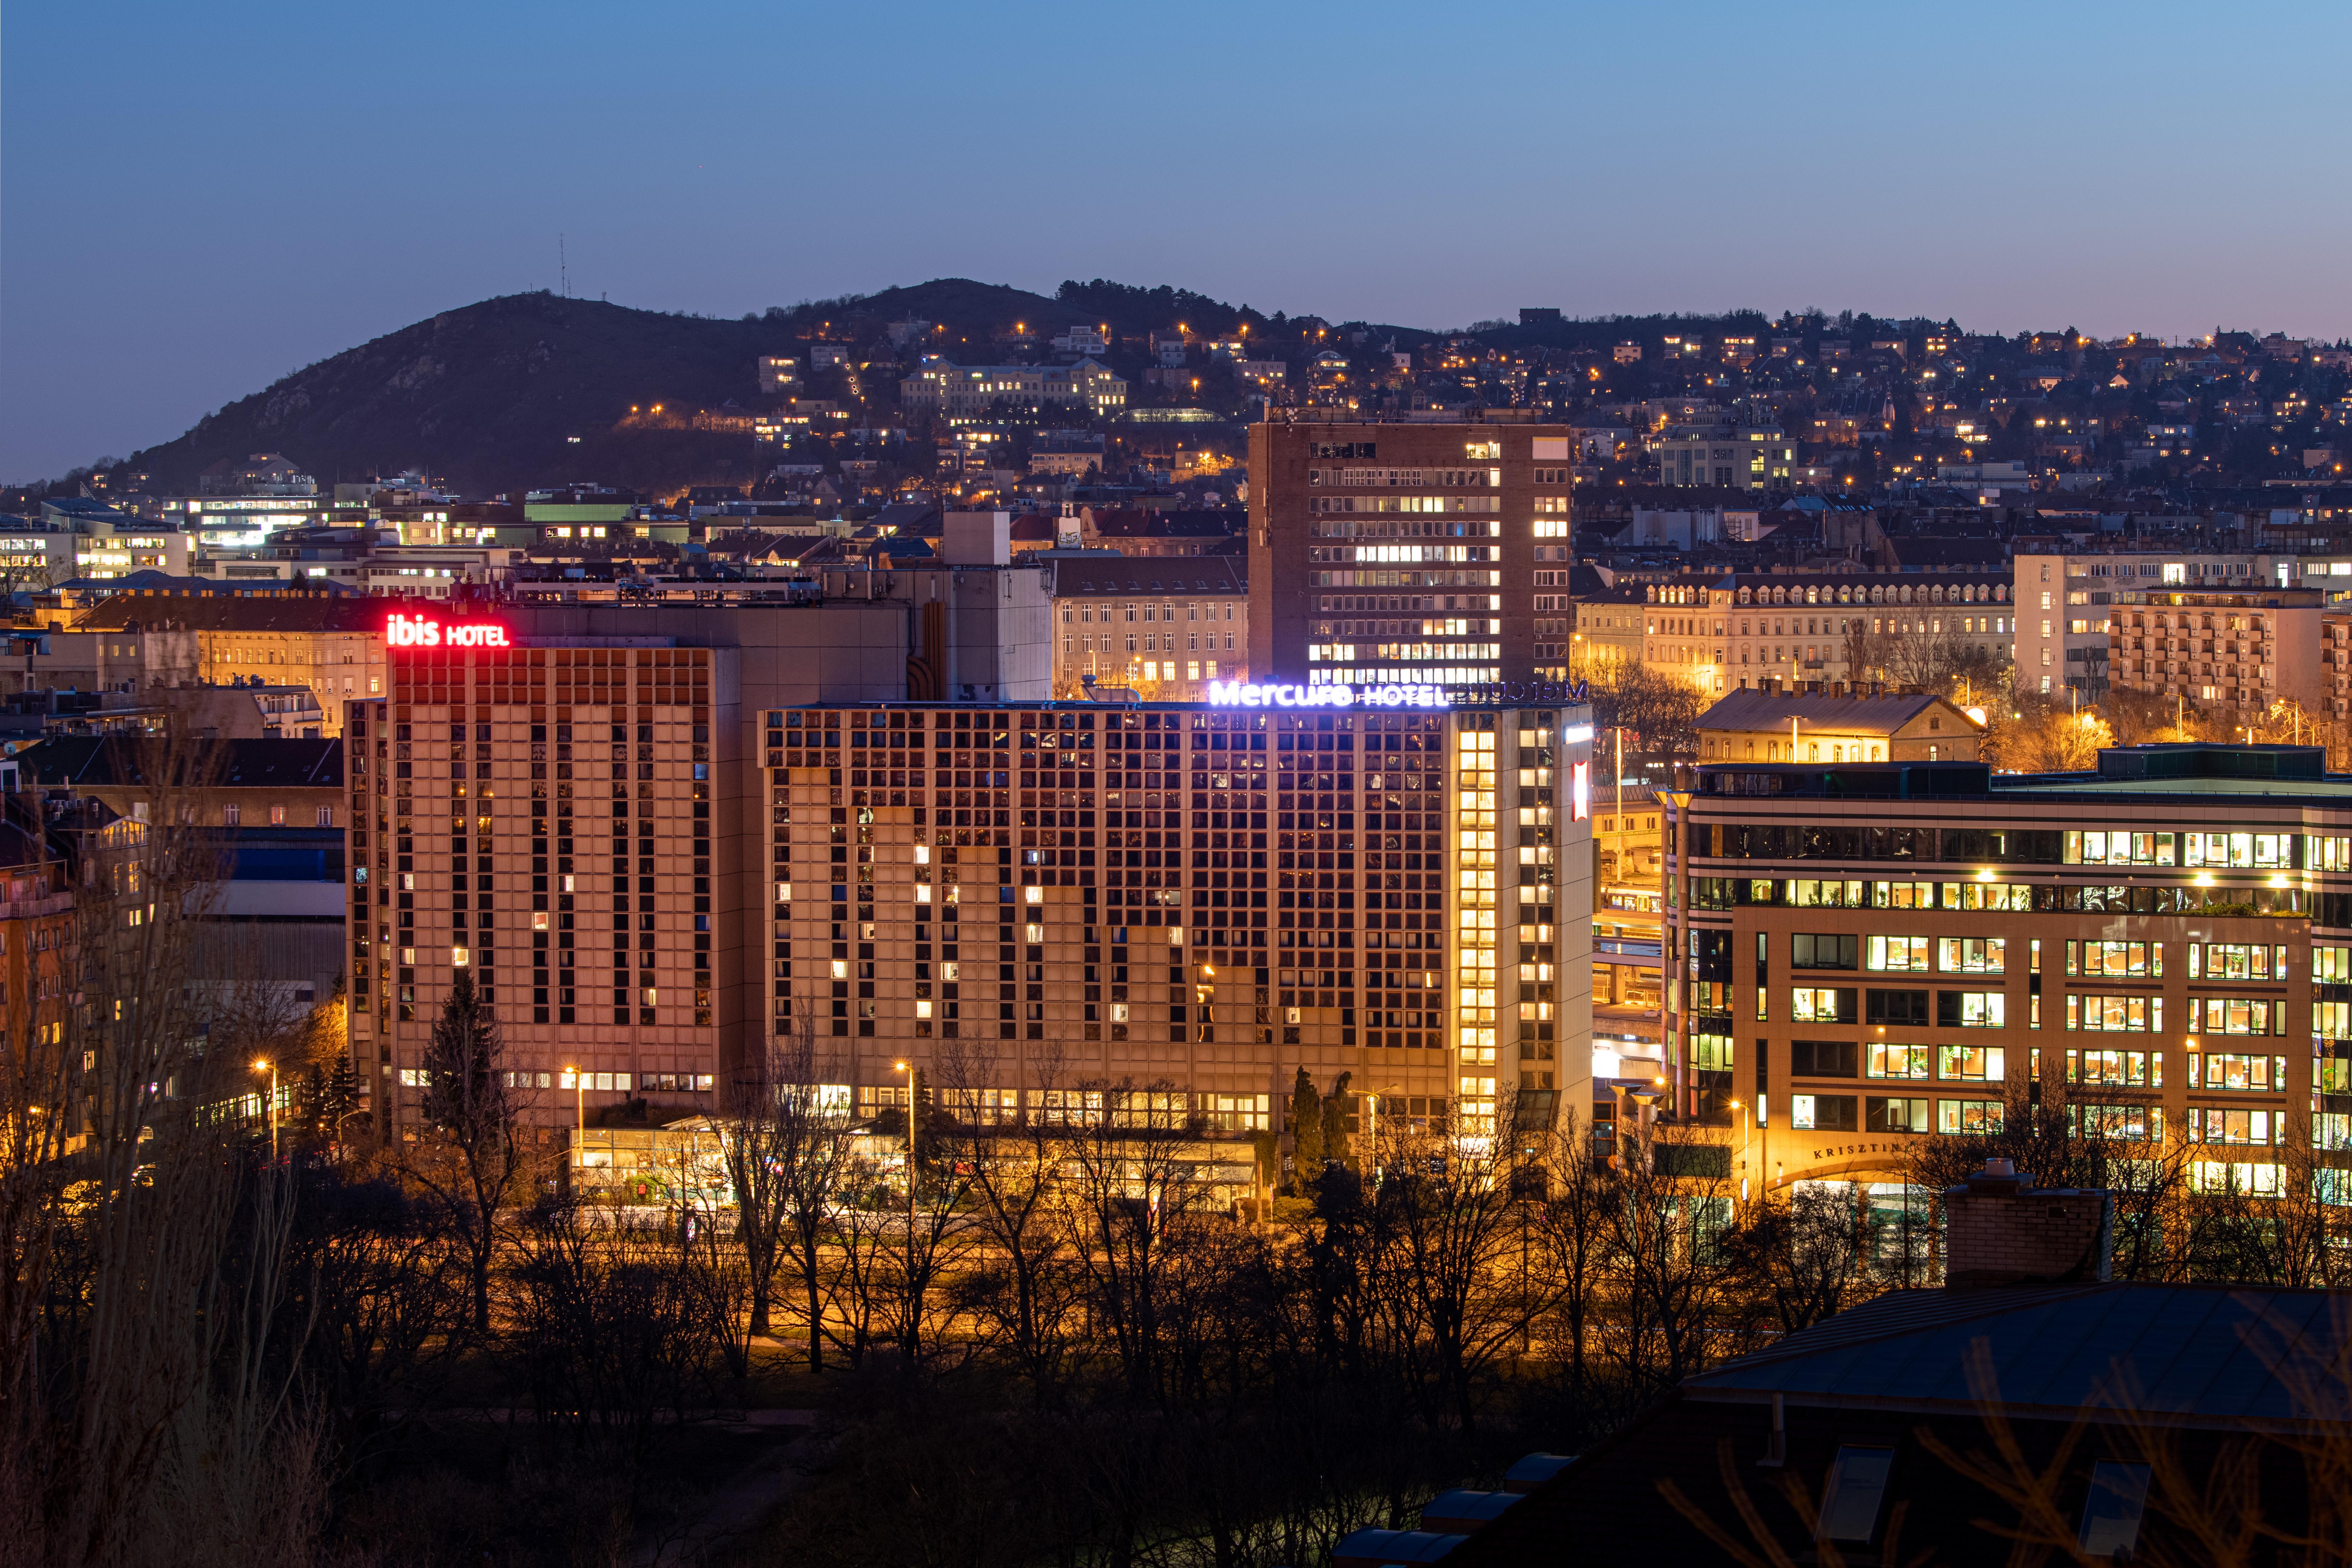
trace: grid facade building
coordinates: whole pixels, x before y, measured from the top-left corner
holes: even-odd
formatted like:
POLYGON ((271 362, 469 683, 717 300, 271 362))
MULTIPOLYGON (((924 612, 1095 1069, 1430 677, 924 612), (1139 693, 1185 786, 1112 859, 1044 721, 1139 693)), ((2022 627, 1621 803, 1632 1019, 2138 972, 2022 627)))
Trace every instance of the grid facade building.
POLYGON ((1543 592, 1547 667, 1557 661, 1563 635, 1570 544, 1570 433, 1569 426, 1512 423, 1339 423, 1301 421, 1266 422, 1249 428, 1250 667, 1257 679, 1309 684, 1460 686, 1530 679, 1537 674, 1537 594, 1543 592))
POLYGON ((813 706, 764 715, 772 909, 770 1026, 780 1035, 805 1027, 834 1047, 863 1105, 891 1100, 895 1059, 985 1058, 1003 1111, 1091 1083, 1159 1086, 1231 1132, 1271 1129, 1298 1067, 1328 1089, 1339 1071, 1392 1114, 1444 1119, 1481 1134, 1511 1114, 1549 1118, 1555 1096, 1589 1076, 1590 816, 1572 816, 1559 769, 1590 782, 1589 710, 1458 710, 1431 713, 1247 711, 1176 703, 813 706))
POLYGON ((1749 1171, 1778 1183, 1900 1171, 1918 1139, 1996 1131, 2041 1110, 2131 1157, 2184 1144, 2192 1183, 2275 1194, 2293 1172, 2352 1151, 2352 780, 2323 773, 2318 748, 2188 745, 2108 750, 2097 773, 2005 780, 1971 763, 1702 766, 1696 790, 1668 794, 1666 1071, 1683 1116, 1745 1129, 1735 1144, 1749 1171))

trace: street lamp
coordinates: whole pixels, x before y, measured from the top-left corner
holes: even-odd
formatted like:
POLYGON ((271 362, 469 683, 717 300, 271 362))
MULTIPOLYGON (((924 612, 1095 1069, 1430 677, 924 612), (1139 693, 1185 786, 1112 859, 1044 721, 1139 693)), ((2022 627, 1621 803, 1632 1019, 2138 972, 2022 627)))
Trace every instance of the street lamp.
POLYGON ((278 1161, 279 1152, 277 1110, 278 1097, 278 1076, 274 1062, 268 1059, 257 1059, 253 1064, 253 1070, 257 1073, 266 1072, 269 1075, 269 1088, 267 1110, 269 1123, 273 1164, 278 1161))
POLYGON ((893 1073, 905 1073, 908 1079, 907 1123, 907 1176, 908 1190, 908 1216, 910 1268, 915 1241, 917 1149, 916 1076, 909 1061, 900 1060, 893 1063, 893 1073))
POLYGON ((1727 1102, 1735 1112, 1742 1131, 1742 1142, 1740 1160, 1740 1201, 1743 1205, 1749 1200, 1749 1184, 1748 1170, 1748 1122, 1742 1102, 1735 1098, 1727 1102))

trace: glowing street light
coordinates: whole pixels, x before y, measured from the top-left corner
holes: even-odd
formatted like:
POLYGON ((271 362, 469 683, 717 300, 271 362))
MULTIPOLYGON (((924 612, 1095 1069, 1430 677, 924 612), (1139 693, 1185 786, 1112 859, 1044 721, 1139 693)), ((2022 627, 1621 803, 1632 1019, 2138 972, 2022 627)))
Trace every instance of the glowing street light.
POLYGON ((273 1061, 262 1058, 253 1063, 253 1070, 257 1073, 268 1072, 269 1079, 269 1088, 267 1110, 269 1122, 273 1164, 278 1160, 278 1137, 277 1110, 278 1092, 278 1074, 273 1061))

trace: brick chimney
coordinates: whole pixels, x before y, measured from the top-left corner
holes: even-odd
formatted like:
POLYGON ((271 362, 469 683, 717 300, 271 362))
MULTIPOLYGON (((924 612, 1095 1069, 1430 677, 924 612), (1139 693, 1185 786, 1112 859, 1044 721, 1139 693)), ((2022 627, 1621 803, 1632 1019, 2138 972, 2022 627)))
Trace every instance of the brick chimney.
POLYGON ((2011 1285, 2105 1281, 2109 1279, 2115 1211, 2113 1194, 2104 1189, 2035 1189, 2029 1174, 2016 1171, 2011 1159, 1993 1157, 1962 1184, 1945 1189, 1947 1289, 1970 1289, 2011 1285))

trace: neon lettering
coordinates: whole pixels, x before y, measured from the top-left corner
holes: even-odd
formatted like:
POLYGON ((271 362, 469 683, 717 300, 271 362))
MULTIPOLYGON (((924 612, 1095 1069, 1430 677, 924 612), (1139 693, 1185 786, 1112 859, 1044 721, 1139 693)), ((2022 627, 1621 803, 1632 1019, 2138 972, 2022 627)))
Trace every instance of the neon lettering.
POLYGON ((511 647, 506 628, 494 623, 461 623, 446 625, 422 616, 412 616, 395 613, 388 617, 384 631, 386 645, 394 647, 511 647))
POLYGON ((1214 681, 1209 684, 1208 701, 1213 707, 1347 708, 1350 706, 1447 708, 1452 705, 1447 688, 1422 685, 1390 685, 1358 689, 1340 684, 1302 686, 1287 683, 1263 685, 1214 681))

